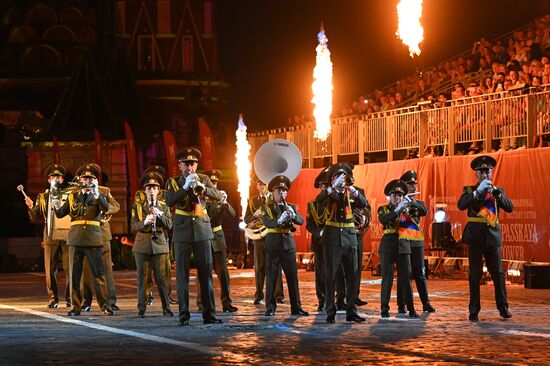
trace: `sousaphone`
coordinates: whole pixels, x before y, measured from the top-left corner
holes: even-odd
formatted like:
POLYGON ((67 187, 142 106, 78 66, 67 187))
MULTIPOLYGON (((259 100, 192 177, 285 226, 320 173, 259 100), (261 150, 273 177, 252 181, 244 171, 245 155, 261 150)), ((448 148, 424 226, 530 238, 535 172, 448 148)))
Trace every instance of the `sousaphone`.
MULTIPOLYGON (((302 159, 301 154, 296 145, 289 141, 280 139, 275 139, 265 143, 257 150, 254 160, 254 170, 259 179, 267 185, 275 176, 282 175, 288 177, 291 182, 299 175, 302 165, 302 159)), ((251 240, 259 240, 263 238, 267 235, 267 230, 259 217, 246 225, 245 232, 245 236, 251 240)))

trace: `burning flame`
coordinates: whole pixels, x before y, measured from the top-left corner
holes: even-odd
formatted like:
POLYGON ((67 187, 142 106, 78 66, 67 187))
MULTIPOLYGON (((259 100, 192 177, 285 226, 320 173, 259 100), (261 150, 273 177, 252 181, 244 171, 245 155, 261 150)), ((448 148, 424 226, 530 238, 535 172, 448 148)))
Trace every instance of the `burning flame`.
POLYGON ((235 155, 236 159, 235 163, 237 167, 238 187, 238 192, 240 193, 241 203, 241 215, 244 216, 248 202, 251 177, 251 172, 252 166, 249 158, 250 156, 251 146, 247 139, 247 128, 243 120, 241 115, 238 122, 238 128, 236 131, 236 139, 237 151, 235 155))
POLYGON ((421 51, 419 45, 423 40, 423 28, 420 22, 422 15, 422 0, 400 0, 397 6, 398 18, 398 29, 396 34, 409 49, 409 55, 412 57, 420 55, 421 51))
POLYGON ((315 106, 313 113, 316 124, 316 128, 314 132, 314 137, 323 141, 326 140, 331 130, 331 125, 330 116, 332 112, 332 97, 333 83, 332 85, 333 66, 330 57, 330 52, 327 46, 328 40, 323 29, 317 35, 319 43, 316 49, 316 65, 313 71, 314 80, 312 84, 313 96, 312 102, 315 106))

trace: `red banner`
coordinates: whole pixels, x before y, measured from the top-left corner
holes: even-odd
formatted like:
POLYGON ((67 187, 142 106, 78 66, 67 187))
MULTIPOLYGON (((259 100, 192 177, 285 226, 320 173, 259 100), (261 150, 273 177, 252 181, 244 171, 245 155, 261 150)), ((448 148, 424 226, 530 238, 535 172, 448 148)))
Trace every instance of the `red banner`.
POLYGON ((130 126, 126 120, 124 123, 125 133, 127 144, 128 171, 128 178, 130 193, 130 197, 133 197, 138 188, 137 158, 135 143, 132 131, 130 126))
POLYGON ((54 135, 53 137, 53 163, 56 164, 60 164, 61 162, 60 155, 60 151, 58 141, 56 137, 54 135))
POLYGON ((96 129, 94 129, 94 137, 95 157, 95 163, 97 163, 101 168, 102 166, 101 147, 101 139, 99 131, 96 129))
MULTIPOLYGON (((543 196, 550 185, 550 148, 536 148, 491 154, 498 161, 493 173, 493 180, 496 186, 503 188, 514 204, 514 210, 511 214, 500 211, 500 220, 503 239, 503 258, 508 260, 550 262, 550 233, 548 229, 550 222, 550 207, 543 196)), ((454 240, 460 241, 467 218, 466 211, 458 211, 457 204, 464 185, 472 185, 476 183, 475 173, 470 169, 470 162, 476 156, 455 156, 448 157, 417 159, 357 166, 353 169, 356 185, 365 189, 366 196, 372 207, 372 223, 364 238, 364 250, 377 252, 378 246, 383 233, 376 213, 379 206, 387 204, 387 200, 383 192, 386 183, 399 177, 408 170, 413 169, 418 172, 419 189, 420 195, 416 197, 424 201, 429 210, 428 214, 421 222, 426 238, 426 248, 431 244, 431 226, 436 205, 446 204, 447 220, 451 223, 454 240)), ((313 189, 313 182, 320 169, 303 169, 289 192, 288 202, 296 203, 300 213, 305 217, 307 201, 312 199, 318 194, 318 190, 313 189)), ((308 251, 310 239, 304 225, 296 231, 297 251, 308 251)))
POLYGON ((198 120, 199 124, 199 128, 200 142, 202 157, 200 164, 202 169, 207 170, 214 169, 214 163, 213 159, 214 155, 214 140, 213 135, 207 123, 202 116, 198 120))
POLYGON ((177 148, 176 141, 173 135, 170 131, 164 130, 163 132, 163 136, 165 151, 166 156, 168 173, 168 177, 174 177, 179 175, 179 171, 178 166, 176 159, 177 148))

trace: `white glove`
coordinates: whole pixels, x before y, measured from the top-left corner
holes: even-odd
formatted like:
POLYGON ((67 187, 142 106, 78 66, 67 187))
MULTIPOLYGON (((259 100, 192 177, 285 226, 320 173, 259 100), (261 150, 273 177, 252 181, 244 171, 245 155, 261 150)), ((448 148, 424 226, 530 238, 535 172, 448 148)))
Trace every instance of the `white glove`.
POLYGON ((333 183, 333 187, 336 188, 340 188, 340 189, 344 188, 344 184, 345 174, 342 174, 336 178, 333 183))
POLYGON ((283 222, 285 222, 287 220, 288 216, 287 212, 285 210, 281 215, 277 221, 279 225, 283 224, 283 222))
POLYGON ((183 189, 188 190, 191 183, 195 178, 196 180, 197 175, 195 174, 190 174, 185 178, 185 182, 183 186, 183 189))
POLYGON ((395 209, 395 212, 400 213, 405 207, 406 205, 407 207, 408 202, 406 200, 402 200, 395 209))
POLYGON ((492 184, 492 183, 490 180, 486 179, 484 179, 479 185, 477 189, 478 194, 482 195, 492 184))
POLYGON ((258 218, 262 216, 262 211, 260 208, 256 210, 253 215, 254 217, 258 218))
POLYGON ((319 235, 322 237, 324 230, 320 230, 319 235))
POLYGON ((295 212, 291 206, 287 206, 287 208, 290 214, 290 218, 293 219, 296 217, 296 213, 295 212))
POLYGON ((94 197, 97 197, 99 194, 98 184, 98 180, 94 178, 95 179, 92 179, 93 188, 92 188, 91 192, 94 197))

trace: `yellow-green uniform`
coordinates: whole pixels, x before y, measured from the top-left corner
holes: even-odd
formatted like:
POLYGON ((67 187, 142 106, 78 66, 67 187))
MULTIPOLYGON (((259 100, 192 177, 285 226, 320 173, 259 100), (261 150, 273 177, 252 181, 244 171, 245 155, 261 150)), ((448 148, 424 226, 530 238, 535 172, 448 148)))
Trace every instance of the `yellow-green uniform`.
MULTIPOLYGON (((57 280, 58 262, 59 251, 61 252, 63 267, 66 276, 65 299, 68 307, 71 303, 69 262, 67 242, 68 231, 55 224, 59 219, 54 217, 54 231, 50 240, 48 241, 46 225, 44 228, 43 238, 44 248, 44 259, 46 283, 48 295, 50 299, 50 307, 56 307, 59 300, 57 280)), ((29 216, 32 223, 46 223, 48 214, 49 190, 44 191, 46 192, 39 193, 32 209, 29 209, 29 216)), ((67 196, 65 193, 61 198, 62 202, 66 201, 67 196)))
POLYGON ((207 175, 198 174, 198 179, 205 187, 203 193, 195 194, 191 188, 184 190, 185 176, 179 176, 169 179, 166 200, 168 206, 176 206, 173 222, 173 233, 174 253, 176 261, 176 273, 179 310, 179 320, 182 324, 189 321, 190 317, 189 306, 189 272, 191 265, 191 256, 193 252, 201 288, 201 296, 203 307, 202 316, 205 321, 215 317, 215 306, 212 277, 212 251, 211 242, 213 235, 208 214, 206 210, 206 196, 216 201, 222 200, 221 194, 213 185, 207 175))
POLYGON ((324 261, 323 250, 321 244, 321 235, 324 227, 325 215, 324 207, 316 200, 309 201, 307 207, 306 228, 311 234, 311 239, 310 250, 314 252, 315 285, 316 291, 316 295, 318 299, 318 310, 324 309, 325 299, 325 288, 324 261))
POLYGON ((140 196, 136 195, 132 209, 132 231, 136 233, 133 249, 135 257, 137 272, 137 282, 138 310, 144 312, 146 308, 146 279, 149 273, 153 270, 161 301, 163 310, 169 310, 170 306, 168 287, 166 276, 166 259, 169 255, 169 250, 167 233, 172 225, 172 218, 170 210, 166 203, 160 200, 153 202, 149 202, 146 198, 142 200, 140 196), (145 225, 145 218, 151 211, 154 206, 163 214, 156 218, 156 238, 153 238, 152 224, 145 225))
MULTIPOLYGON (((112 267, 111 244, 112 236, 109 221, 101 221, 101 226, 103 242, 102 249, 102 258, 104 269, 107 288, 105 290, 108 295, 107 300, 107 304, 98 303, 100 307, 107 305, 114 307, 116 306, 116 292, 113 275, 112 267)), ((92 289, 94 282, 89 266, 86 261, 83 267, 82 290, 84 303, 84 306, 91 306, 92 300, 92 289)), ((109 188, 103 186, 99 186, 99 191, 107 197, 109 204, 109 211, 103 214, 104 217, 109 217, 120 210, 120 205, 111 194, 109 188)), ((99 291, 95 288, 96 293, 99 291)))
POLYGON ((106 283, 102 258, 102 250, 103 240, 101 228, 101 212, 108 212, 109 206, 107 197, 99 191, 97 198, 91 193, 85 193, 81 191, 69 193, 68 198, 65 202, 56 212, 56 217, 63 217, 67 215, 71 216, 71 226, 68 237, 69 255, 69 264, 71 275, 72 304, 75 315, 80 313, 82 301, 80 283, 84 258, 86 257, 93 275, 97 291, 96 296, 99 304, 108 304, 106 289, 106 283))

